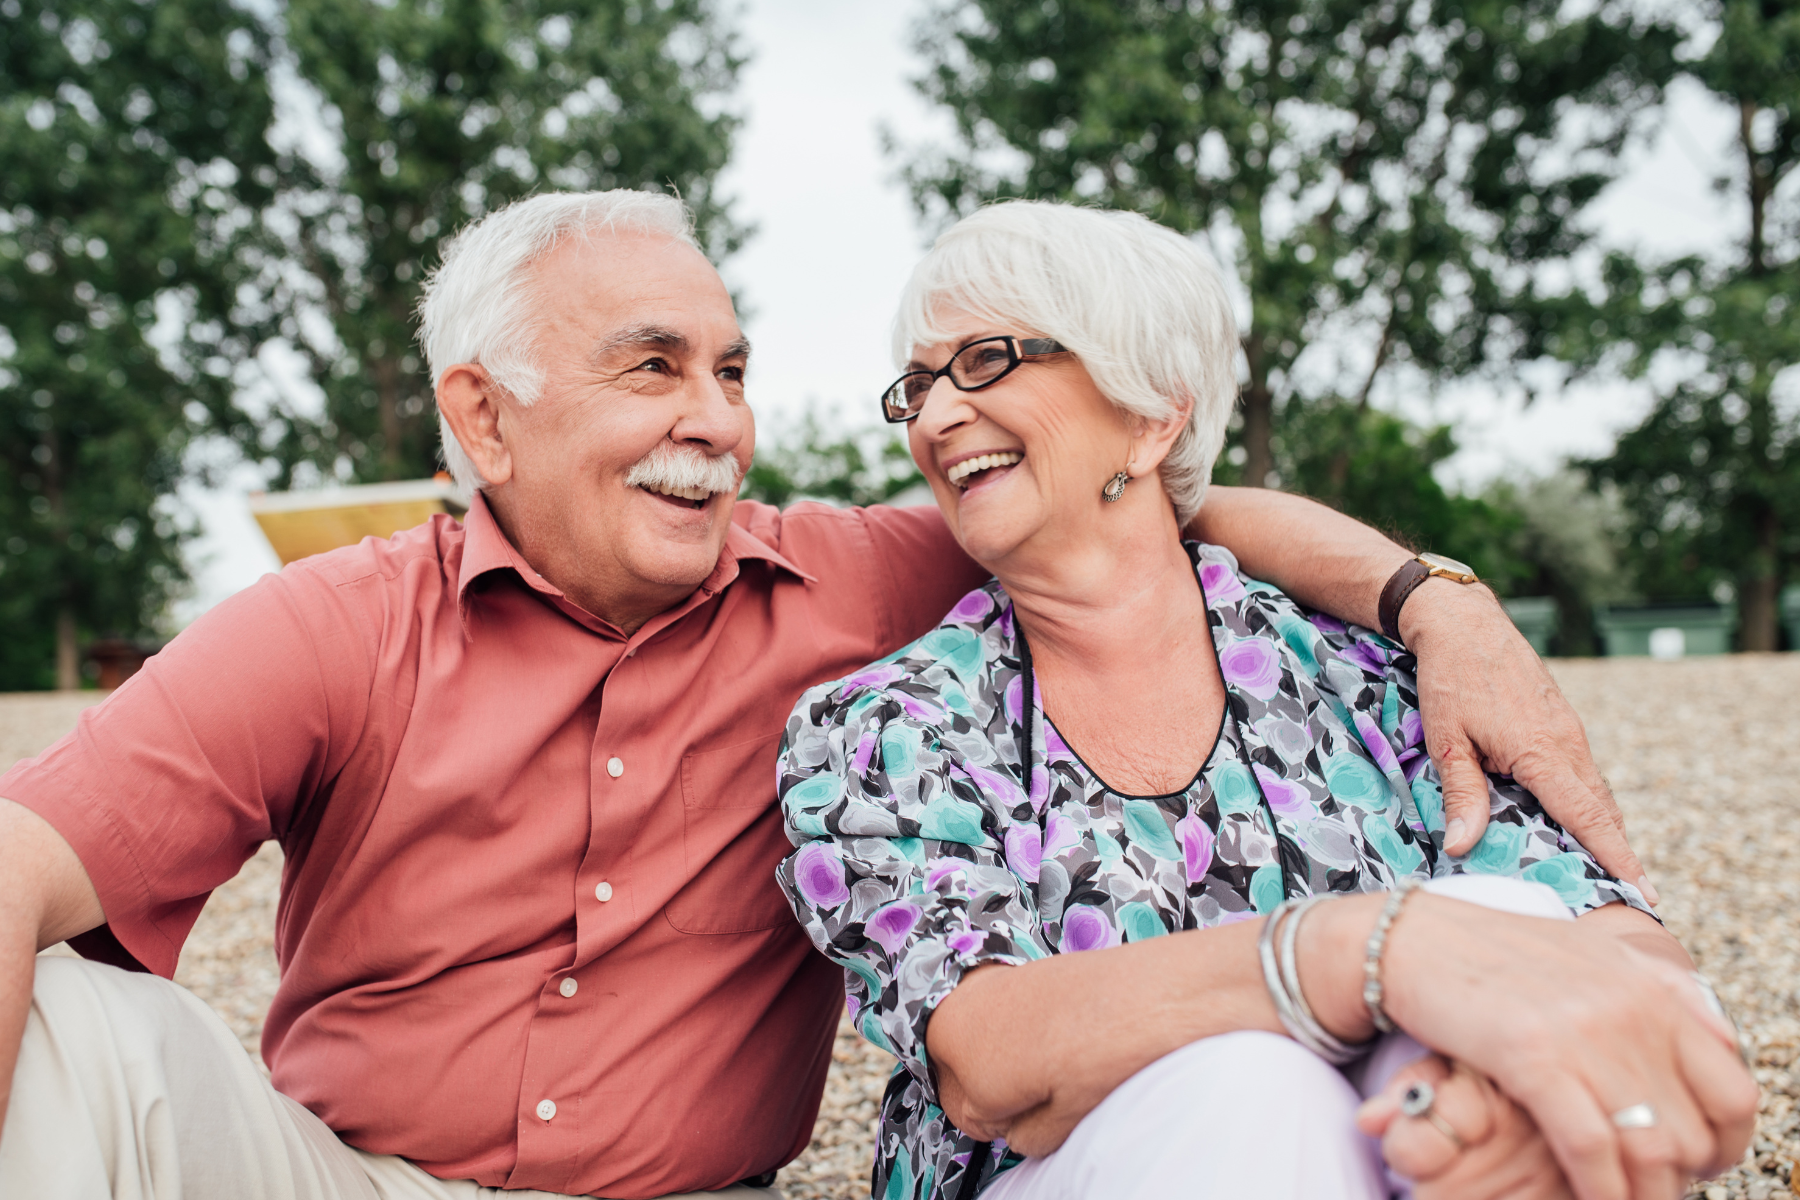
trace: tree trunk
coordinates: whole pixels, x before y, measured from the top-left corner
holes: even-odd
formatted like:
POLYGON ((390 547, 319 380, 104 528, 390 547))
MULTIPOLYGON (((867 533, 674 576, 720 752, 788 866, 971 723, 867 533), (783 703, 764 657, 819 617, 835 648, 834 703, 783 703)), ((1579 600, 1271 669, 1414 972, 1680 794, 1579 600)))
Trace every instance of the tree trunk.
POLYGON ((1778 647, 1778 596, 1780 588, 1779 553, 1779 522, 1773 510, 1765 510, 1757 522, 1757 551, 1751 558, 1758 576, 1744 580, 1740 599, 1741 631, 1741 650, 1773 653, 1778 647))
POLYGON ((1246 486, 1266 487, 1274 465, 1272 455, 1272 398, 1262 366, 1260 338, 1253 336, 1245 340, 1246 356, 1249 368, 1249 381, 1243 393, 1243 441, 1246 457, 1241 483, 1246 486))
POLYGON ((73 612, 68 607, 59 609, 56 620, 56 685, 58 690, 69 691, 78 690, 81 685, 77 639, 77 627, 73 612))

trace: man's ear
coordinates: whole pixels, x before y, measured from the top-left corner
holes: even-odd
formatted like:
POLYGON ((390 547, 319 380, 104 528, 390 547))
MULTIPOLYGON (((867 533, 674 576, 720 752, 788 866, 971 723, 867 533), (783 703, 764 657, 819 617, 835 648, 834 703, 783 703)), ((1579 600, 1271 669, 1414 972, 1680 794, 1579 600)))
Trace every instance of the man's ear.
POLYGON ((482 366, 470 363, 453 365, 440 376, 436 389, 437 405, 453 435, 489 486, 500 486, 510 479, 513 463, 501 429, 501 390, 482 366))
POLYGON ((1135 416, 1130 417, 1132 432, 1131 473, 1134 478, 1147 477, 1158 470, 1187 424, 1193 405, 1192 398, 1177 398, 1175 411, 1166 417, 1153 419, 1135 416))

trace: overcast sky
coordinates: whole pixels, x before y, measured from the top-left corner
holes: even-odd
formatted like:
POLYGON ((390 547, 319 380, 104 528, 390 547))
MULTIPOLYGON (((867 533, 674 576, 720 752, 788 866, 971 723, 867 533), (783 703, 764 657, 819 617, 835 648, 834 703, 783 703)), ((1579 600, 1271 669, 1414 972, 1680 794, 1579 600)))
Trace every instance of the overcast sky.
MULTIPOLYGON (((924 5, 919 0, 855 3, 845 0, 749 0, 740 23, 752 59, 742 76, 737 107, 748 117, 723 183, 739 218, 757 226, 756 236, 723 270, 747 302, 745 329, 755 344, 750 395, 764 431, 774 431, 813 402, 860 426, 874 420, 874 396, 892 373, 887 338, 893 303, 924 241, 878 136, 883 125, 911 144, 943 136, 949 123, 915 94, 908 81, 919 71, 908 34, 924 5)), ((1741 234, 1742 216, 1713 193, 1710 182, 1725 167, 1719 155, 1733 135, 1733 115, 1692 86, 1676 88, 1653 144, 1634 151, 1631 171, 1589 210, 1607 242, 1664 254, 1712 249, 1741 234)), ((1470 488, 1503 473, 1544 473, 1568 456, 1604 453, 1615 434, 1635 423, 1648 401, 1641 389, 1620 385, 1585 387, 1523 407, 1517 396, 1482 384, 1404 399, 1408 415, 1458 421, 1462 450, 1443 472, 1447 482, 1470 488)), ((190 551, 198 592, 177 614, 184 621, 278 565, 243 504, 243 490, 255 481, 242 475, 222 490, 184 494, 206 527, 190 551)))

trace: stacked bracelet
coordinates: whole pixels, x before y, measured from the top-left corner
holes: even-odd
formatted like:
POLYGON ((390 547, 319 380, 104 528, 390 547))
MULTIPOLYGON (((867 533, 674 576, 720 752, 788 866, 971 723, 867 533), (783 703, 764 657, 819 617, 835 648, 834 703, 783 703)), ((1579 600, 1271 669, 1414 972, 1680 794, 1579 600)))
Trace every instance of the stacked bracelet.
POLYGON ((1366 1051, 1367 1046, 1347 1043, 1327 1031, 1315 1016, 1306 1000, 1298 977, 1296 948, 1300 923, 1309 910, 1323 898, 1314 896, 1286 900, 1271 913, 1259 936, 1258 951, 1266 984, 1282 1025, 1294 1040, 1326 1061, 1340 1065, 1350 1062, 1366 1051), (1276 947, 1278 929, 1280 937, 1279 954, 1276 947))
POLYGON ((1366 945, 1364 967, 1363 998, 1376 1028, 1382 1033, 1392 1033, 1396 1027, 1383 1008, 1383 986, 1381 976, 1382 959, 1388 934, 1408 896, 1424 881, 1416 876, 1399 880, 1389 895, 1366 945))

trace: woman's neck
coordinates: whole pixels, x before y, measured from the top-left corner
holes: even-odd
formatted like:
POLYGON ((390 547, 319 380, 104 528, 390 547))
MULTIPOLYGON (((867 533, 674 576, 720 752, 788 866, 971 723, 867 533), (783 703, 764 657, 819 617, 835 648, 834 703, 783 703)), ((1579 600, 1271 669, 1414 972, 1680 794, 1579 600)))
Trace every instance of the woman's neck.
POLYGON ((1160 520, 1121 512, 1115 529, 1104 520, 1075 537, 1044 539, 1045 547, 1022 548, 994 568, 1031 643, 1034 660, 1101 677, 1130 671, 1135 664, 1164 658, 1185 646, 1200 645, 1212 654, 1204 616, 1204 601, 1172 512, 1165 509, 1160 520))

